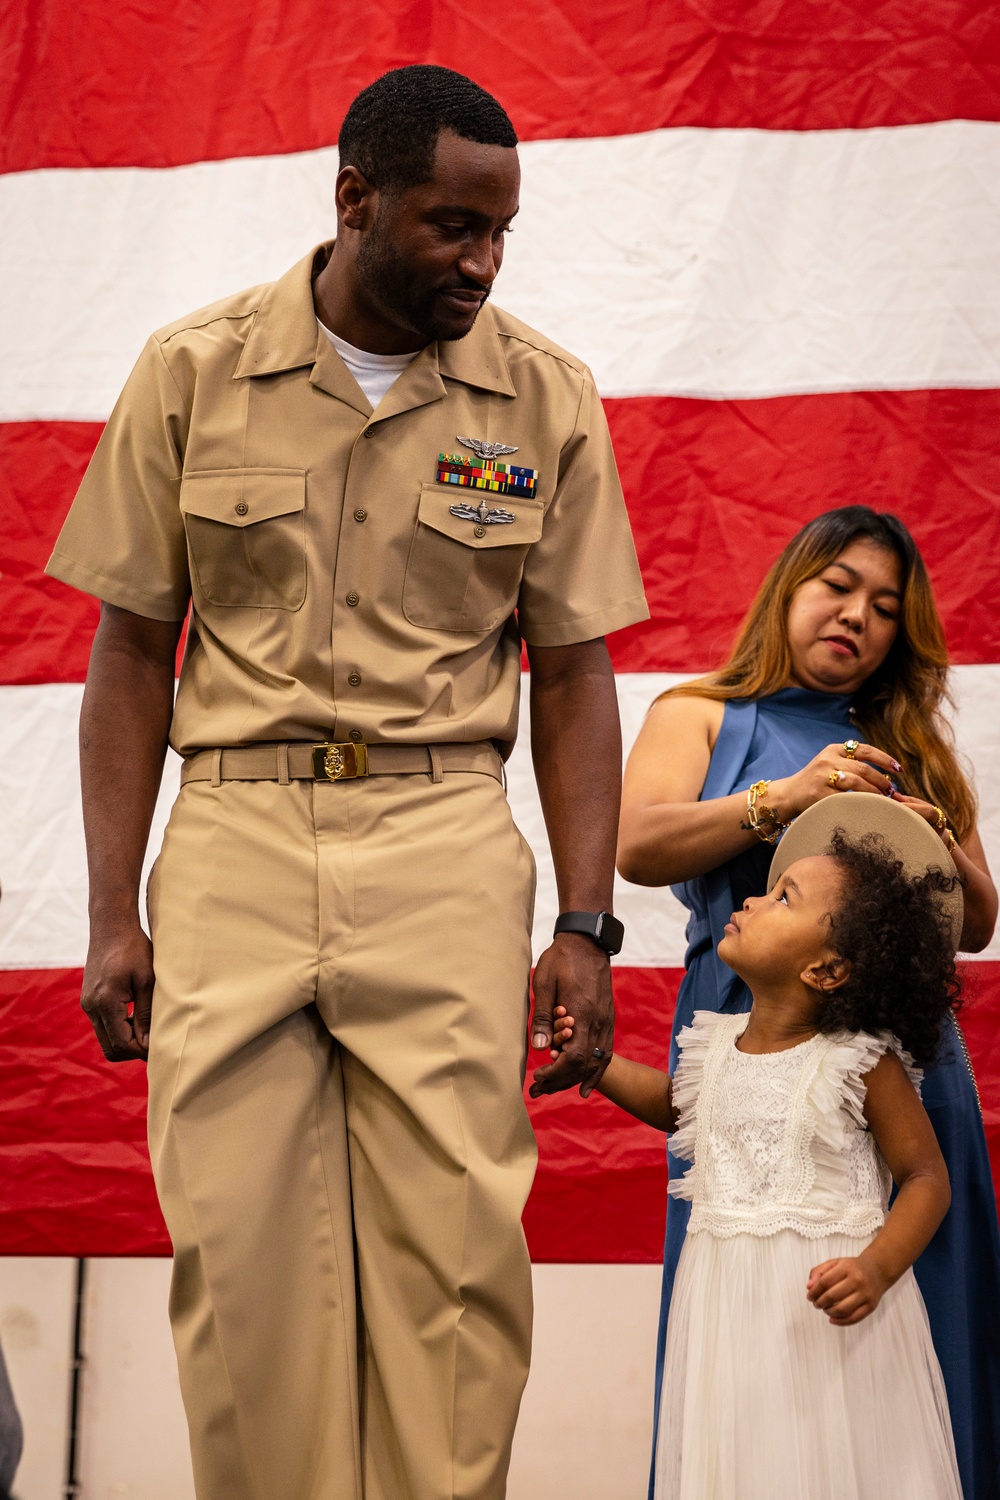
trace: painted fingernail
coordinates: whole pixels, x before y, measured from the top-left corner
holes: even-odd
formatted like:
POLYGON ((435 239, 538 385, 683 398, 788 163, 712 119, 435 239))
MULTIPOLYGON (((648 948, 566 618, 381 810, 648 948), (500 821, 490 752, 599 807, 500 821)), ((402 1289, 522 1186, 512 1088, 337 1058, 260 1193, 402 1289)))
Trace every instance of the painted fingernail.
POLYGON ((897 773, 901 773, 903 767, 897 761, 893 760, 892 763, 893 770, 897 773))

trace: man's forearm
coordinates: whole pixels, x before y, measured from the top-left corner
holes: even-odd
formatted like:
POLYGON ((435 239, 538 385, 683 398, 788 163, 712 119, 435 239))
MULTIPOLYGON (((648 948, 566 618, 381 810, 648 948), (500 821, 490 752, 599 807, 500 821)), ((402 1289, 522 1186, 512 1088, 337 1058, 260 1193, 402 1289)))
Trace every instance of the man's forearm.
POLYGON ((561 910, 611 910, 621 787, 621 735, 613 669, 603 640, 557 651, 531 652, 531 744, 536 779, 554 863, 561 910))
POLYGON ((81 782, 90 885, 90 911, 92 927, 137 919, 139 886, 149 830, 161 779, 173 706, 174 650, 180 627, 150 621, 104 605, 91 657, 80 720, 81 782))
MULTIPOLYGON (((590 911, 611 910, 621 782, 621 741, 613 671, 604 641, 600 640, 564 648, 528 649, 531 666, 531 736, 535 773, 555 867, 560 909, 590 911)), ((576 1022, 572 1039, 558 1048, 559 1056, 535 1073, 532 1096, 578 1085, 585 1098, 599 1080, 613 1045, 614 1010, 609 959, 586 935, 560 934, 539 958, 534 975, 533 1045, 540 1050, 552 1044, 554 1007, 561 1004, 576 1022)))

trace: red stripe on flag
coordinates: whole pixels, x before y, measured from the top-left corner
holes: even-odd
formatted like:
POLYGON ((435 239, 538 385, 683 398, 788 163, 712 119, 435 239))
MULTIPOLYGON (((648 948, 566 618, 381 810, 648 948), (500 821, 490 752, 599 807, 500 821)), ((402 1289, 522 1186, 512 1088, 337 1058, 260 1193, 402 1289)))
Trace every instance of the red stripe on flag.
POLYGON ((1000 663, 1000 614, 996 607, 1000 553, 1000 390, 861 392, 728 401, 654 397, 605 401, 652 616, 650 621, 611 637, 616 670, 698 672, 720 663, 772 560, 803 523, 831 507, 861 503, 896 513, 912 531, 927 564, 955 663, 1000 663))
POLYGON ((41 7, 22 0, 7 7, 0 22, 0 171, 59 166, 161 166, 238 156, 279 154, 334 144, 345 109, 358 90, 391 66, 432 61, 469 73, 502 100, 524 139, 616 135, 679 125, 805 129, 899 125, 951 118, 1000 119, 1000 16, 977 0, 886 0, 867 6, 827 0, 784 0, 737 10, 719 0, 655 0, 644 7, 593 0, 511 0, 501 9, 452 3, 417 8, 400 0, 370 0, 318 10, 312 0, 259 0, 251 7, 234 0, 180 0, 168 7, 113 6, 93 0, 55 0, 41 7))
POLYGON ((0 1255, 169 1255, 170 1245, 155 1196, 146 1143, 146 1078, 141 1064, 106 1064, 79 1003, 82 970, 0 971, 0 1178, 5 1186, 0 1201, 0 1255))
MULTIPOLYGON (((829 394, 732 402, 653 397, 605 401, 652 612, 651 621, 611 638, 617 671, 702 671, 720 660, 773 557, 802 523, 831 506, 862 502, 898 513, 912 529, 928 563, 956 663, 1000 663, 1000 614, 995 607, 1000 553, 1000 390, 947 390, 829 394)), ((100 430, 99 424, 39 423, 0 424, 0 540, 4 575, 0 582, 0 683, 83 680, 97 611, 92 601, 41 573, 100 430)))
POLYGON ((42 573, 66 513, 102 431, 102 424, 63 422, 0 423, 0 684, 83 681, 99 610, 97 601, 42 573))
MULTIPOLYGON (((0 1254, 93 1255, 169 1255, 169 1243, 155 1199, 145 1142, 145 1074, 141 1066, 105 1064, 79 1005, 80 970, 0 972, 0 1176, 5 1188, 0 1207, 0 1254)), ((524 1220, 533 1260, 558 1262, 659 1262, 663 1239, 666 1179, 664 1138, 596 1096, 584 1103, 574 1092, 529 1104, 539 1143, 539 1168, 524 1220)), ((680 970, 616 969, 614 975, 619 1018, 617 1046, 624 1054, 664 1068, 680 970)), ((966 964, 967 1003, 962 1020, 977 1071, 996 1179, 1000 1182, 1000 963, 966 964)))
MULTIPOLYGON (((629 1116, 598 1094, 584 1102, 575 1091, 528 1101, 539 1149, 539 1165, 523 1221, 533 1261, 547 1262, 619 1263, 655 1263, 661 1261, 665 1226, 667 1174, 665 1136, 629 1116)), ((615 1047, 625 1056, 665 1070, 668 1065, 671 1027, 681 969, 613 969, 617 1018, 615 1047)), ((532 1069, 548 1059, 543 1054, 531 1053, 526 1088, 530 1085, 532 1069)))

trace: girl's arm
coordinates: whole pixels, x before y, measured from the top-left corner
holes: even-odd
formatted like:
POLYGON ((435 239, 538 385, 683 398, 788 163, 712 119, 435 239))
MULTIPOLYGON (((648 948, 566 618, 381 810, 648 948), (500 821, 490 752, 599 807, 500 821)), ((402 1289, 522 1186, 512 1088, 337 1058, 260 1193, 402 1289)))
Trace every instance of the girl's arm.
MULTIPOLYGON (((617 856, 618 869, 626 880, 645 886, 660 886, 694 878, 709 871, 757 843, 757 835, 747 827, 747 792, 699 802, 723 716, 725 705, 705 698, 679 696, 664 699, 653 704, 628 759, 624 776, 617 856)), ((793 776, 772 780, 764 800, 782 821, 788 821, 821 797, 840 794, 830 788, 831 771, 841 775, 841 789, 886 792, 897 763, 875 747, 861 745, 855 759, 847 758, 843 743, 829 745, 793 776)))
MULTIPOLYGON (((596 1089, 630 1114, 656 1129, 670 1133, 677 1127, 672 1102, 672 1082, 670 1075, 652 1067, 634 1062, 615 1054, 611 1059, 596 1089)), ((552 1055, 557 1057, 559 1048, 572 1038, 575 1023, 573 1017, 567 1015, 565 1006, 557 1006, 554 1011, 554 1031, 552 1055)))
POLYGON ((811 1271, 807 1287, 808 1298, 829 1316, 832 1323, 845 1326, 859 1322, 873 1311, 884 1294, 919 1257, 942 1221, 952 1200, 947 1170, 929 1118, 897 1055, 887 1052, 865 1079, 867 1092, 864 1113, 875 1140, 899 1190, 883 1227, 861 1255, 822 1263, 811 1271))
POLYGON ((616 1055, 612 1058, 597 1087, 599 1092, 633 1116, 656 1129, 670 1134, 677 1127, 672 1101, 672 1081, 670 1075, 655 1068, 616 1055))

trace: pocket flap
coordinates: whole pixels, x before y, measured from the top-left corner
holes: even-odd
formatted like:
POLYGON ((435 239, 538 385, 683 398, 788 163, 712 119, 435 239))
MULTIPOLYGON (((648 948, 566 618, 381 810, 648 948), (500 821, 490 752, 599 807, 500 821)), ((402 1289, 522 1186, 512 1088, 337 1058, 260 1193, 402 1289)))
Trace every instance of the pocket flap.
POLYGON ((243 526, 302 510, 305 504, 305 471, 282 469, 228 469, 189 472, 182 476, 180 492, 180 510, 184 513, 235 526, 243 526))
POLYGON ((421 488, 418 517, 421 523, 469 547, 485 549, 507 546, 526 546, 539 540, 542 530, 543 504, 541 500, 425 481, 421 488), (482 517, 472 514, 485 504, 486 514, 482 517))

